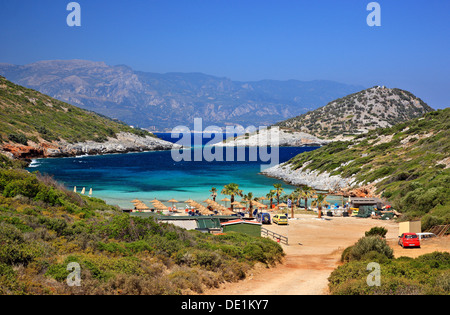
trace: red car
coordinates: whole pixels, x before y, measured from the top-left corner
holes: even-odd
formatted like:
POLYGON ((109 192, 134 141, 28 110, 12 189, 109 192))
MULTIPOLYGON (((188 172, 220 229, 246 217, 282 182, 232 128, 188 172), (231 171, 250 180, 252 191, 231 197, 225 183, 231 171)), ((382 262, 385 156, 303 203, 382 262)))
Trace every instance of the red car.
POLYGON ((398 244, 404 248, 407 247, 419 247, 420 249, 420 240, 417 234, 415 233, 403 233, 399 238, 398 244))

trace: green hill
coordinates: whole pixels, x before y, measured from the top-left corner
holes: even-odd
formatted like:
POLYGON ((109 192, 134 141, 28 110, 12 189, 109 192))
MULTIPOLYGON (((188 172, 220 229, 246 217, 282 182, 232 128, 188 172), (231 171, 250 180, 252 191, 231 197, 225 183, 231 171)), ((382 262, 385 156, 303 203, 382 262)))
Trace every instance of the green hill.
POLYGON ((140 136, 147 136, 152 135, 145 131, 132 128, 122 123, 97 114, 68 104, 57 100, 33 90, 14 84, 0 76, 0 144, 12 142, 27 145, 30 141, 35 144, 56 142, 64 140, 70 143, 83 142, 89 140, 100 142, 106 141, 108 137, 114 137, 120 132, 128 132, 140 136))
POLYGON ((373 183, 379 194, 393 203, 394 207, 405 214, 405 218, 422 218, 426 226, 442 223, 450 224, 450 108, 431 112, 419 118, 395 125, 389 128, 380 128, 359 136, 352 140, 344 142, 340 141, 329 144, 317 150, 298 155, 288 162, 294 170, 316 170, 349 179, 353 179, 353 185, 358 186, 373 183))
POLYGON ((302 131, 323 138, 334 138, 338 136, 350 136, 362 134, 374 129, 381 127, 390 127, 396 124, 415 118, 434 110, 421 100, 409 92, 397 88, 391 89, 389 88, 376 86, 338 99, 329 103, 325 106, 296 117, 275 124, 283 128, 302 131))

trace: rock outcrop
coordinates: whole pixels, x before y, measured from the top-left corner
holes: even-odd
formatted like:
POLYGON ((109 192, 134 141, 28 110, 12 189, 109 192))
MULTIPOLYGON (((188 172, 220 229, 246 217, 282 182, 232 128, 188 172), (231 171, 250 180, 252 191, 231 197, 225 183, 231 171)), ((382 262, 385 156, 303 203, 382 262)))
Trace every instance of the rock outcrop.
POLYGON ((345 178, 335 175, 331 175, 326 172, 319 173, 317 170, 303 170, 301 169, 293 170, 291 165, 287 163, 280 164, 262 171, 264 175, 282 180, 291 185, 300 186, 304 185, 312 187, 317 190, 330 191, 337 191, 345 189, 352 186, 354 179, 352 178, 345 178))
POLYGON ((321 146, 329 143, 332 141, 320 139, 312 135, 302 132, 292 131, 280 129, 276 127, 268 129, 262 129, 255 133, 243 135, 235 138, 229 138, 222 142, 213 145, 216 146, 222 146, 226 147, 233 146, 291 146, 297 147, 304 146, 321 146))
POLYGON ((129 133, 121 132, 114 138, 110 137, 104 142, 100 142, 89 141, 71 144, 65 141, 55 142, 50 143, 44 142, 38 144, 30 143, 32 145, 8 144, 3 145, 2 149, 8 156, 20 159, 26 159, 52 157, 65 157, 81 155, 95 155, 117 153, 137 152, 161 150, 170 150, 182 147, 179 145, 153 137, 148 136, 144 137, 139 136, 129 133))

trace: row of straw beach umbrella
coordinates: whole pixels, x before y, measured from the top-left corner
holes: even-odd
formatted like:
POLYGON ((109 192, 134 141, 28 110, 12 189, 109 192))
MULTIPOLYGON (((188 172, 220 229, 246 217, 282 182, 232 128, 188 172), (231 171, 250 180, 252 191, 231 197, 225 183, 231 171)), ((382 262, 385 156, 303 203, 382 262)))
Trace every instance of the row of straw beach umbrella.
MULTIPOLYGON (((218 211, 223 215, 230 215, 234 213, 233 211, 213 200, 208 199, 204 201, 206 203, 214 209, 218 211)), ((206 215, 214 214, 211 210, 197 202, 191 199, 184 201, 191 206, 191 207, 199 211, 201 214, 206 215)), ((138 199, 134 199, 132 202, 134 205, 136 210, 142 211, 146 211, 151 210, 145 203, 138 199)), ((160 201, 155 198, 151 202, 153 206, 152 208, 156 210, 161 211, 170 209, 160 201)), ((231 203, 235 209, 242 209, 246 207, 241 202, 235 201, 231 203)), ((267 206, 257 201, 252 201, 253 207, 258 208, 267 208, 267 206)), ((174 208, 174 204, 179 202, 178 200, 173 199, 166 201, 172 203, 172 208, 174 208)), ((231 199, 225 198, 220 201, 228 202, 231 199)), ((277 207, 282 207, 287 206, 286 204, 281 204, 277 207)), ((263 196, 261 200, 265 199, 263 196)), ((249 201, 244 200, 245 203, 249 201)))

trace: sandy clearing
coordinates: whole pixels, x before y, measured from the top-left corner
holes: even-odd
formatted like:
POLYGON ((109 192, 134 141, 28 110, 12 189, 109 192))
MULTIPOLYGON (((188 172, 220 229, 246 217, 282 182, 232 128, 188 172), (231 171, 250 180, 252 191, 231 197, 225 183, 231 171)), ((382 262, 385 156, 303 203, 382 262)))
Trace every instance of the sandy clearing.
POLYGON ((289 246, 282 245, 286 255, 283 263, 271 268, 260 267, 253 270, 245 280, 235 283, 227 283, 216 289, 206 291, 204 295, 323 295, 328 294, 328 278, 331 273, 340 263, 340 255, 345 248, 354 244, 359 238, 363 237, 365 232, 376 226, 385 227, 388 231, 386 238, 388 242, 394 250, 395 257, 406 256, 414 257, 437 250, 445 250, 450 252, 450 244, 449 239, 429 240, 423 242, 421 249, 403 249, 397 245, 398 224, 392 221, 388 221, 348 217, 326 217, 320 220, 310 215, 296 215, 296 219, 290 220, 288 226, 266 225, 264 227, 289 238, 289 246))

